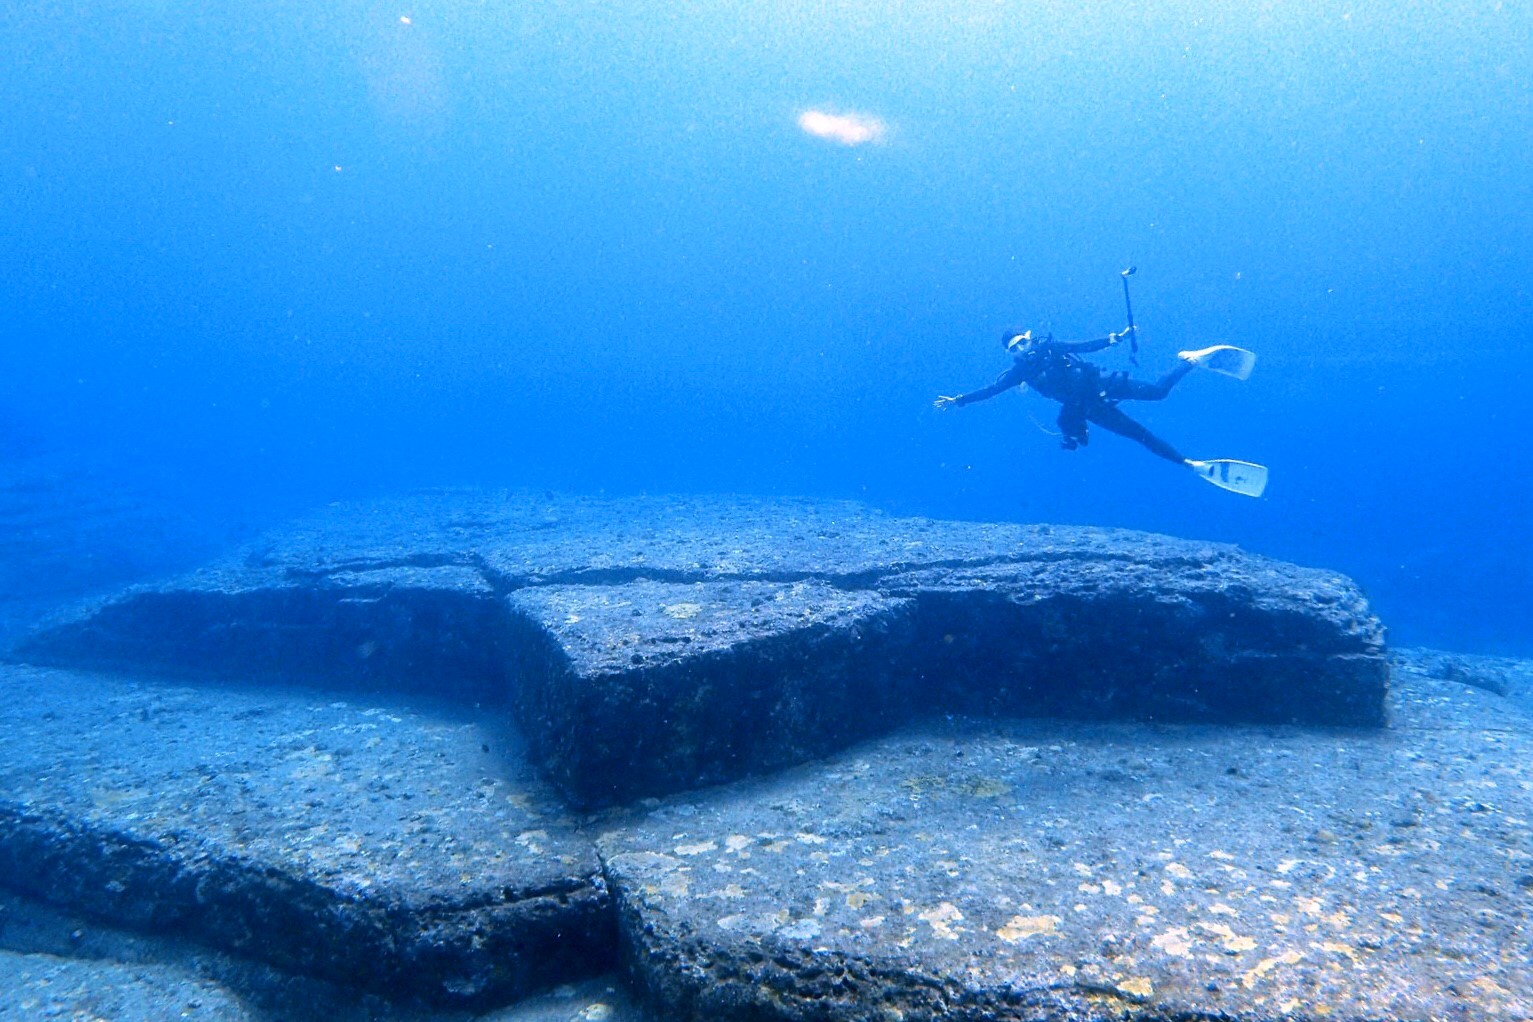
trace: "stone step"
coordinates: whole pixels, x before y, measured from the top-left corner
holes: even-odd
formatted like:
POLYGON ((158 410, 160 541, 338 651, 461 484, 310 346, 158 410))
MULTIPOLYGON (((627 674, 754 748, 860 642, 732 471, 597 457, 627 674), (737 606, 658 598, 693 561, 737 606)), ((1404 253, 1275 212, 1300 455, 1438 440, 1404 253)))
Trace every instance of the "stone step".
POLYGON ((775 777, 668 799, 640 812, 611 815, 600 843, 613 884, 630 971, 661 1014, 678 1022, 741 1017, 836 1022, 873 1018, 1071 1020, 1469 1019, 1512 1022, 1533 1018, 1533 807, 1533 717, 1504 698, 1407 669, 1393 694, 1389 730, 1026 721, 925 724, 775 777))
POLYGON ((401 500, 332 508, 187 579, 129 591, 33 637, 17 655, 57 666, 167 670, 448 696, 464 703, 510 701, 539 765, 574 805, 592 807, 690 788, 803 761, 922 716, 963 713, 1185 721, 1297 722, 1381 725, 1388 678, 1381 627, 1355 585, 1342 576, 1252 556, 1233 547, 1116 530, 895 519, 853 504, 723 497, 610 500, 439 492, 401 500))
POLYGON ((0 874, 7 886, 90 916, 143 930, 175 933, 294 972, 400 999, 442 1005, 485 1006, 612 966, 615 939, 599 860, 568 812, 531 770, 510 730, 453 709, 341 698, 330 692, 149 681, 26 666, 0 667, 0 732, 7 740, 0 764, 0 874))

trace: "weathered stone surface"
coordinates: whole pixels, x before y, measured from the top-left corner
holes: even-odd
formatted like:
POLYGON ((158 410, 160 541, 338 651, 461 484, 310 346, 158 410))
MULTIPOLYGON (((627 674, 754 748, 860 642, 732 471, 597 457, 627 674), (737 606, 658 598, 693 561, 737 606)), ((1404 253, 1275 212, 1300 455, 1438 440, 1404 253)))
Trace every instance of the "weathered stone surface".
POLYGON ((624 978, 614 972, 563 984, 478 1014, 451 1007, 433 1008, 409 1001, 389 1000, 355 989, 281 971, 258 961, 224 953, 165 932, 148 933, 109 926, 71 911, 0 889, 0 951, 14 957, 0 960, 0 992, 12 986, 8 978, 45 972, 60 962, 72 963, 66 975, 79 978, 78 986, 60 990, 55 980, 46 991, 54 999, 35 1001, 30 1009, 8 1013, 0 1006, 0 1019, 97 1018, 120 1022, 162 1022, 167 1019, 210 1017, 199 1013, 234 1003, 242 1014, 231 1016, 271 1022, 650 1022, 640 1006, 633 1001, 624 978), (49 1015, 51 1005, 70 1003, 60 996, 78 989, 86 995, 75 1014, 63 1009, 49 1015), (112 1013, 89 1013, 98 1004, 120 1009, 112 1013))
POLYGON ((647 1013, 642 1005, 636 1002, 623 978, 615 973, 589 980, 566 985, 481 1016, 476 1022, 666 1022, 647 1013))
POLYGON ((636 582, 621 586, 555 586, 526 588, 508 598, 526 627, 517 686, 518 717, 531 746, 558 786, 582 804, 611 803, 642 795, 686 789, 812 758, 909 716, 908 652, 897 633, 907 622, 910 602, 811 582, 780 583, 743 581, 684 584, 636 582))
POLYGON ((635 818, 613 813, 601 841, 634 977, 669 1019, 906 1019, 1149 1020, 1407 1019, 1522 1020, 1533 1017, 1533 780, 1533 719, 1509 701, 1406 667, 1392 697, 1392 726, 1383 730, 1032 722, 928 724, 778 777, 665 801, 635 818))
POLYGON ((0 950, 0 1019, 99 1019, 114 1022, 160 1022, 167 1019, 186 1019, 195 1022, 246 1022, 255 1018, 238 999, 215 984, 163 966, 133 966, 72 959, 43 954, 21 954, 0 950))
POLYGON ((1380 630, 1352 583, 1340 576, 1193 544, 1172 545, 1158 537, 1119 536, 1092 554, 1061 557, 1018 551, 1005 563, 911 572, 883 580, 884 591, 910 595, 916 602, 914 640, 927 698, 949 709, 966 713, 1185 721, 1302 722, 1381 725, 1388 672, 1380 654, 1380 630))
POLYGON ((1504 697, 1533 714, 1533 661, 1514 658, 1467 654, 1427 649, 1399 649, 1392 658, 1398 667, 1434 678, 1459 682, 1486 690, 1504 697))
POLYGON ((145 683, 57 670, 0 668, 0 731, 7 743, 0 765, 0 875, 8 886, 104 919, 148 930, 180 933, 287 969, 397 997, 442 1004, 488 1004, 598 969, 612 960, 613 933, 599 861, 573 820, 528 769, 511 734, 441 709, 345 702, 330 693, 145 683))
POLYGON ((73 619, 23 643, 20 656, 32 662, 250 681, 321 683, 327 688, 387 689, 470 701, 505 698, 501 677, 507 652, 502 642, 505 618, 488 583, 472 567, 394 565, 332 571, 279 571, 223 563, 167 585, 135 587, 122 596, 92 604, 73 619))
POLYGON ((1387 675, 1380 627, 1355 586, 1340 576, 1247 555, 1232 547, 1115 530, 977 524, 889 518, 850 503, 714 498, 603 500, 457 493, 334 508, 180 583, 135 590, 37 636, 20 653, 33 662, 262 676, 448 694, 465 701, 510 700, 544 770, 576 805, 600 805, 737 777, 821 754, 923 714, 954 712, 1178 720, 1382 724, 1387 675))

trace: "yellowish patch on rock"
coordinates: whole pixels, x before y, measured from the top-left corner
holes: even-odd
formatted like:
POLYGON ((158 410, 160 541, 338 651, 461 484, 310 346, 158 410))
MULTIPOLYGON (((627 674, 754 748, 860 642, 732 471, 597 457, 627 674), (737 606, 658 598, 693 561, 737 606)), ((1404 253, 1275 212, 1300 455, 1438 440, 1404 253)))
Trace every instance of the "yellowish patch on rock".
POLYGON ((662 606, 663 612, 674 619, 683 620, 692 618, 700 614, 703 608, 700 604, 692 602, 679 602, 662 606))
POLYGON ((1511 991, 1496 982, 1488 976, 1482 976, 1472 981, 1469 985, 1482 995, 1498 998, 1511 996, 1511 991))
POLYGON ((1345 956, 1355 962, 1357 957, 1354 947, 1345 943, 1333 941, 1325 941, 1312 945, 1324 951, 1345 956))
POLYGON ((1047 935, 1054 933, 1061 921, 1060 917, 1053 915, 1025 916, 1019 915, 1011 918, 1008 923, 997 930, 997 937, 1008 943, 1013 943, 1032 936, 1047 935))
POLYGON ((312 745, 304 749, 293 752, 286 757, 289 761, 300 760, 299 764, 290 772, 289 777, 295 780, 315 780, 330 777, 334 772, 334 757, 330 754, 319 750, 312 745))
POLYGON ((947 778, 939 776, 920 776, 907 778, 901 781, 901 786, 907 790, 912 799, 919 799, 929 792, 939 790, 945 787, 947 783, 947 778))
POLYGON ((676 854, 683 856, 693 856, 717 850, 717 843, 711 840, 707 840, 699 843, 678 845, 675 849, 676 854))
POLYGON ((750 846, 752 839, 744 835, 730 835, 725 840, 725 846, 726 850, 733 853, 737 853, 750 846))
POLYGON ((1298 951, 1290 950, 1280 955, 1262 959, 1242 977, 1242 985, 1248 989, 1252 988, 1269 973, 1279 966, 1296 964, 1302 959, 1298 951))
POLYGON ((1165 867, 1167 873, 1179 879, 1190 879, 1193 874, 1186 866, 1178 862, 1172 862, 1168 863, 1165 867))
POLYGON ((1188 929, 1181 927, 1175 927, 1155 936, 1151 941, 1151 945, 1164 953, 1178 957, 1191 957, 1191 939, 1188 929))
POLYGON ((1125 993, 1136 997, 1148 999, 1153 995, 1153 985, 1150 979, 1146 977, 1132 977, 1116 984, 1117 988, 1125 993))
POLYGON ((1252 938, 1235 934, 1229 926, 1222 924, 1213 924, 1200 922, 1196 924, 1198 928, 1218 938, 1221 944, 1226 950, 1234 952, 1242 952, 1252 950, 1258 945, 1252 938))
POLYGON ((980 778, 974 781, 965 788, 968 794, 976 798, 985 799, 991 799, 1003 797, 1009 794, 1011 790, 1009 785, 996 779, 980 778))
POLYGON ((937 938, 949 940, 958 940, 958 932, 951 927, 964 919, 962 912, 949 902, 942 902, 937 907, 918 914, 918 918, 927 923, 932 929, 937 938))

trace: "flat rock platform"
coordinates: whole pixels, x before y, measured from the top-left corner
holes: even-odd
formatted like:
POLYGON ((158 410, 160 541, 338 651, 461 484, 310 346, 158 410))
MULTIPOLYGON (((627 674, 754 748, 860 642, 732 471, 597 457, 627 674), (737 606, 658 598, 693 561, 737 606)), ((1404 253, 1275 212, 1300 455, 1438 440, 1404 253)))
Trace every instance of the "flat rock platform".
POLYGON ((970 721, 926 726, 775 777, 670 800, 635 817, 611 818, 600 841, 636 982, 673 1019, 1188 1020, 1527 1020, 1533 1010, 1533 719, 1501 697, 1405 668, 1394 691, 1388 730, 970 721))
POLYGON ((961 713, 1174 721, 1383 724, 1387 678, 1382 629, 1357 588, 1343 576, 1252 556, 1233 547, 1118 530, 946 522, 889 517, 850 503, 734 498, 588 499, 469 493, 435 494, 328 510, 191 577, 129 591, 29 639, 16 656, 36 664, 273 680, 426 694, 470 704, 508 702, 536 764, 573 805, 590 808, 697 787, 807 760, 927 715, 961 713))
POLYGON ((466 1005, 489 1004, 590 972, 592 962, 610 961, 616 945, 600 863, 572 817, 527 767, 511 737, 453 714, 402 705, 353 704, 328 693, 150 682, 12 665, 0 669, 0 873, 9 887, 112 923, 186 936, 296 972, 397 998, 466 1005))
MULTIPOLYGON (((333 508, 189 577, 132 589, 38 628, 0 669, 0 884, 69 913, 261 964, 213 976, 239 993, 198 999, 214 1016, 305 1018, 496 1017, 515 1001, 546 1017, 623 1018, 639 1011, 623 996, 589 992, 617 967, 657 1019, 910 1020, 1518 1020, 1533 1017, 1528 931, 1533 904, 1533 670, 1526 662, 1384 649, 1382 628, 1350 580, 1213 545, 1123 531, 900 520, 849 504, 723 498, 606 500, 452 493, 333 508), (288 975, 327 992, 273 994, 288 975)), ((178 999, 208 972, 154 973, 148 952, 102 980, 142 1005, 141 978, 161 974, 178 999)), ((0 963, 23 983, 67 957, 68 940, 0 963)))

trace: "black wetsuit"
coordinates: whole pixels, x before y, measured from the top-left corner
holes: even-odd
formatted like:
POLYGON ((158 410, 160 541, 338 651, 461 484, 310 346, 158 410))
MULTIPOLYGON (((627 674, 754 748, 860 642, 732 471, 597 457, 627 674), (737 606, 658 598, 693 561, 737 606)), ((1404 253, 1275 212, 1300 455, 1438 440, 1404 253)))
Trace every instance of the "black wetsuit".
POLYGON ((1117 434, 1136 441, 1157 455, 1180 464, 1185 460, 1179 452, 1116 407, 1123 400, 1161 400, 1193 367, 1193 363, 1180 360, 1178 366, 1154 383, 1132 379, 1124 372, 1104 374, 1100 368, 1077 355, 1106 349, 1112 342, 1110 338, 1082 341, 1034 340, 1014 353, 1014 364, 987 387, 955 398, 957 406, 987 399, 1018 385, 1027 385, 1040 394, 1062 404, 1057 421, 1063 435, 1063 446, 1070 450, 1088 442, 1088 421, 1117 434))

